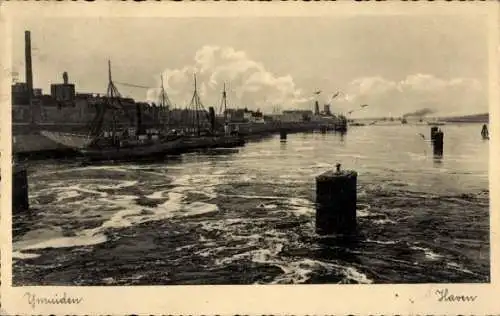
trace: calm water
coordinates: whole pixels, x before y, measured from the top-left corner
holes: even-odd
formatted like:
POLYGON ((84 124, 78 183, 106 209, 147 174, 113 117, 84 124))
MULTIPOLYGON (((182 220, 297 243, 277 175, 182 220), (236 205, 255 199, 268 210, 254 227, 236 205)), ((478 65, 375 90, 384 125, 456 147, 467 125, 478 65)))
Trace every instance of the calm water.
POLYGON ((352 127, 346 135, 299 134, 289 135, 287 143, 280 143, 278 136, 251 143, 238 150, 215 151, 172 157, 163 163, 84 166, 77 162, 45 161, 30 164, 30 201, 35 215, 14 217, 14 284, 90 285, 151 284, 356 283, 483 282, 489 282, 489 235, 488 142, 480 139, 480 125, 443 125, 445 136, 444 157, 433 159, 430 144, 417 133, 429 138, 429 126, 376 126, 352 127), (315 176, 334 167, 337 162, 358 172, 358 211, 359 235, 356 241, 317 237, 314 232, 315 176))

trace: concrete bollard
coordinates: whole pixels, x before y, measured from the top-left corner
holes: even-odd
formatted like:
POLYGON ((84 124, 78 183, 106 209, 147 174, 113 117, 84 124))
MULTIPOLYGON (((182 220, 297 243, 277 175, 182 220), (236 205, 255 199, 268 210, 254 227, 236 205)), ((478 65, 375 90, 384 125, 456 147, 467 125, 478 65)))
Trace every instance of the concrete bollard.
POLYGON ((280 140, 282 141, 286 141, 287 137, 287 133, 286 130, 281 130, 280 133, 280 140))
POLYGON ((431 126, 430 133, 430 137, 432 142, 434 142, 435 138, 435 135, 438 131, 439 130, 437 126, 433 126, 432 128, 431 126))
POLYGON ((433 152, 435 156, 441 156, 444 154, 443 153, 444 133, 440 130, 438 130, 434 135, 433 148, 433 152))
POLYGON ((320 175, 316 179, 316 233, 321 235, 338 234, 351 234, 356 231, 357 223, 356 214, 357 192, 357 172, 348 170, 340 170, 340 164, 337 164, 337 171, 328 171, 320 175))
POLYGON ((29 209, 29 194, 28 183, 27 170, 21 167, 13 166, 12 187, 12 212, 25 211, 29 209))

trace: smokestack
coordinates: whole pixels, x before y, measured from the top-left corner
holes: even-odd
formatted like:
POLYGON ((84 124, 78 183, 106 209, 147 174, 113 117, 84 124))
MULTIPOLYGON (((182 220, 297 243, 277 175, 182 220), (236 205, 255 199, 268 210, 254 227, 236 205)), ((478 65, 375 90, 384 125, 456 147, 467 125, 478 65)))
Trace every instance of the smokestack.
POLYGON ((30 31, 25 31, 25 60, 26 80, 30 101, 31 103, 31 99, 33 96, 33 79, 32 68, 31 47, 31 40, 30 31))

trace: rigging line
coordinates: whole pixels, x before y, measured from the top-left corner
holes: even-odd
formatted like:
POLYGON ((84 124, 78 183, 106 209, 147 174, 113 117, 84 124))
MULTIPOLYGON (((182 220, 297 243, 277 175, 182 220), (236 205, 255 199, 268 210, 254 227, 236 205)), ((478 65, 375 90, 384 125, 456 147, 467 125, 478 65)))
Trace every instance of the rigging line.
POLYGON ((114 81, 114 83, 126 86, 139 88, 148 89, 154 89, 151 87, 145 86, 132 84, 119 82, 114 81))

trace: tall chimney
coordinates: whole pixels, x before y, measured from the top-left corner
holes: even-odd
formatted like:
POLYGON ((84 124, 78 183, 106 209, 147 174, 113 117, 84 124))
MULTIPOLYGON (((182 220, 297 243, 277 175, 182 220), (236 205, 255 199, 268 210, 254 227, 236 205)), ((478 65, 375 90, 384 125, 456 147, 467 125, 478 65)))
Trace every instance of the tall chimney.
POLYGON ((25 31, 25 60, 26 80, 30 101, 33 96, 33 79, 32 68, 31 47, 31 42, 30 31, 25 31))

